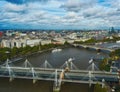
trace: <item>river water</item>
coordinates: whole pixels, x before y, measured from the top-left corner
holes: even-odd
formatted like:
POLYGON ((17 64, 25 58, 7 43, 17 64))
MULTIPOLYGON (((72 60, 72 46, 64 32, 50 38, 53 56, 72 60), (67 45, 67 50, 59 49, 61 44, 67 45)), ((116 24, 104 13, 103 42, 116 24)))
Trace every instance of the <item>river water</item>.
MULTIPOLYGON (((53 68, 60 68, 69 58, 73 58, 74 59, 73 62, 75 66, 79 69, 87 69, 87 68, 89 65, 89 60, 92 58, 99 58, 108 57, 108 54, 103 53, 99 53, 93 50, 89 50, 77 48, 72 47, 63 49, 61 50, 63 51, 59 52, 53 53, 50 51, 37 54, 27 57, 28 61, 30 62, 33 67, 42 67, 42 66, 44 63, 46 59, 50 64, 52 67, 53 68)), ((23 66, 23 62, 17 62, 17 65, 22 66, 23 66)))
MULTIPOLYGON (((89 65, 89 63, 88 63, 91 58, 95 57, 99 58, 104 57, 108 57, 108 54, 102 53, 98 54, 98 52, 90 50, 83 49, 71 47, 69 48, 62 49, 62 51, 61 52, 51 53, 51 51, 40 53, 33 55, 27 58, 34 67, 41 67, 45 60, 47 60, 52 66, 52 68, 60 68, 65 62, 66 61, 70 58, 74 58, 73 62, 78 69, 87 69, 87 68, 89 65)), ((0 92, 52 92, 54 82, 42 81, 36 81, 38 82, 34 84, 33 85, 32 80, 28 80, 16 79, 11 82, 9 82, 9 79, 5 78, 0 78, 0 92)), ((68 83, 64 83, 61 88, 61 91, 59 92, 90 92, 90 89, 88 84, 82 84, 68 83)), ((23 64, 23 62, 17 62, 17 66, 22 66, 23 64)))

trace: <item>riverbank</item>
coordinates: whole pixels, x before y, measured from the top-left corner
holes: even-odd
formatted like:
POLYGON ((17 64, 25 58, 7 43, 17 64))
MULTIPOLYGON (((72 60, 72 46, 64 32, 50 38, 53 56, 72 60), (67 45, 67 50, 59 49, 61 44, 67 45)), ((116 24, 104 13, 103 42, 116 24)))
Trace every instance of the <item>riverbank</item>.
POLYGON ((67 45, 63 45, 61 46, 56 47, 52 48, 54 47, 48 49, 42 50, 36 51, 38 52, 30 53, 25 55, 24 58, 26 58, 30 56, 32 56, 36 54, 40 54, 45 52, 49 52, 50 50, 50 52, 55 49, 57 48, 62 49, 68 48, 69 47, 73 47, 71 45, 65 46, 67 45))
POLYGON ((1 57, 0 58, 0 63, 4 63, 8 58, 11 60, 16 61, 16 59, 22 58, 26 58, 27 57, 35 54, 40 53, 51 50, 55 48, 64 48, 70 46, 68 43, 66 43, 62 45, 58 44, 53 44, 39 45, 31 47, 29 46, 19 48, 15 47, 11 48, 1 48, 0 53, 1 57))

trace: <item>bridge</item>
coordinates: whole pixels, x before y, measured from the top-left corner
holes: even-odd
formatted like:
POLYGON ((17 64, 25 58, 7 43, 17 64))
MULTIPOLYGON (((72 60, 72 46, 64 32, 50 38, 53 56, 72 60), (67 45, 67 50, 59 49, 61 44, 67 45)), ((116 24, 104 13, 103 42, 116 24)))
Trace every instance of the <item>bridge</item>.
POLYGON ((88 48, 89 49, 93 49, 97 51, 102 51, 100 50, 112 52, 115 50, 111 48, 108 48, 100 47, 93 45, 88 45, 76 44, 71 44, 76 47, 81 47, 87 49, 88 48))
POLYGON ((60 68, 61 69, 56 69, 52 68, 48 61, 44 61, 46 62, 40 66, 42 67, 32 67, 32 66, 28 60, 25 61, 23 65, 24 66, 19 67, 13 66, 12 65, 8 59, 6 62, 6 63, 0 66, 0 77, 8 77, 10 82, 15 81, 13 80, 18 78, 23 79, 29 79, 33 80, 33 83, 36 83, 37 80, 42 80, 53 81, 54 83, 54 89, 60 89, 62 83, 65 82, 80 83, 84 83, 89 84, 90 87, 93 83, 94 84, 98 83, 101 84, 103 88, 105 86, 105 82, 119 82, 119 73, 115 72, 111 72, 99 71, 98 69, 92 60, 92 59, 89 61, 90 65, 88 68, 88 70, 78 70, 78 68, 74 65, 72 61, 73 59, 71 58, 63 64, 60 68))

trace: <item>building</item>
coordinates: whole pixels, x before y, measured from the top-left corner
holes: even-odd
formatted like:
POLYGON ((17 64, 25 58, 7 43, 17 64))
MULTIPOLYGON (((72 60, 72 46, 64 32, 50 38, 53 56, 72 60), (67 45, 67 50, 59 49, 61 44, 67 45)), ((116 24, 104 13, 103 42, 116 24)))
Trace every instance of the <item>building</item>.
POLYGON ((1 42, 1 47, 4 47, 2 48, 6 47, 10 48, 17 47, 17 48, 24 47, 26 46, 25 41, 20 39, 14 39, 10 40, 12 39, 8 40, 3 39, 1 42))
POLYGON ((51 40, 41 40, 41 45, 50 44, 52 43, 51 40))
POLYGON ((27 39, 26 41, 26 45, 27 45, 32 47, 40 44, 41 40, 42 39, 27 39))

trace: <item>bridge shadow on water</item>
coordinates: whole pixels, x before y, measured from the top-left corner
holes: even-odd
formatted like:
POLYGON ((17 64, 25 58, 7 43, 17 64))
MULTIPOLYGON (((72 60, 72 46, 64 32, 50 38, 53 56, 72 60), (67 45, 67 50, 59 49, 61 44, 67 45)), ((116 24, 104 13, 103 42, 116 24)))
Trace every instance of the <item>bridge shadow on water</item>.
POLYGON ((11 82, 9 82, 9 78, 0 78, 0 92, 53 92, 53 82, 48 81, 50 82, 46 81, 37 81, 34 85, 32 81, 33 80, 27 80, 29 79, 25 80, 27 79, 15 79, 11 82))
MULTIPOLYGON (((0 78, 0 92, 53 92, 53 88, 54 82, 50 81, 37 81, 34 85, 33 82, 34 81, 27 79, 28 80, 24 79, 15 79, 11 82, 9 82, 9 78, 0 78)), ((70 83, 65 82, 65 84, 64 82, 61 86, 61 88, 60 92, 93 92, 93 84, 91 88, 90 89, 88 84, 84 84, 70 83)))

